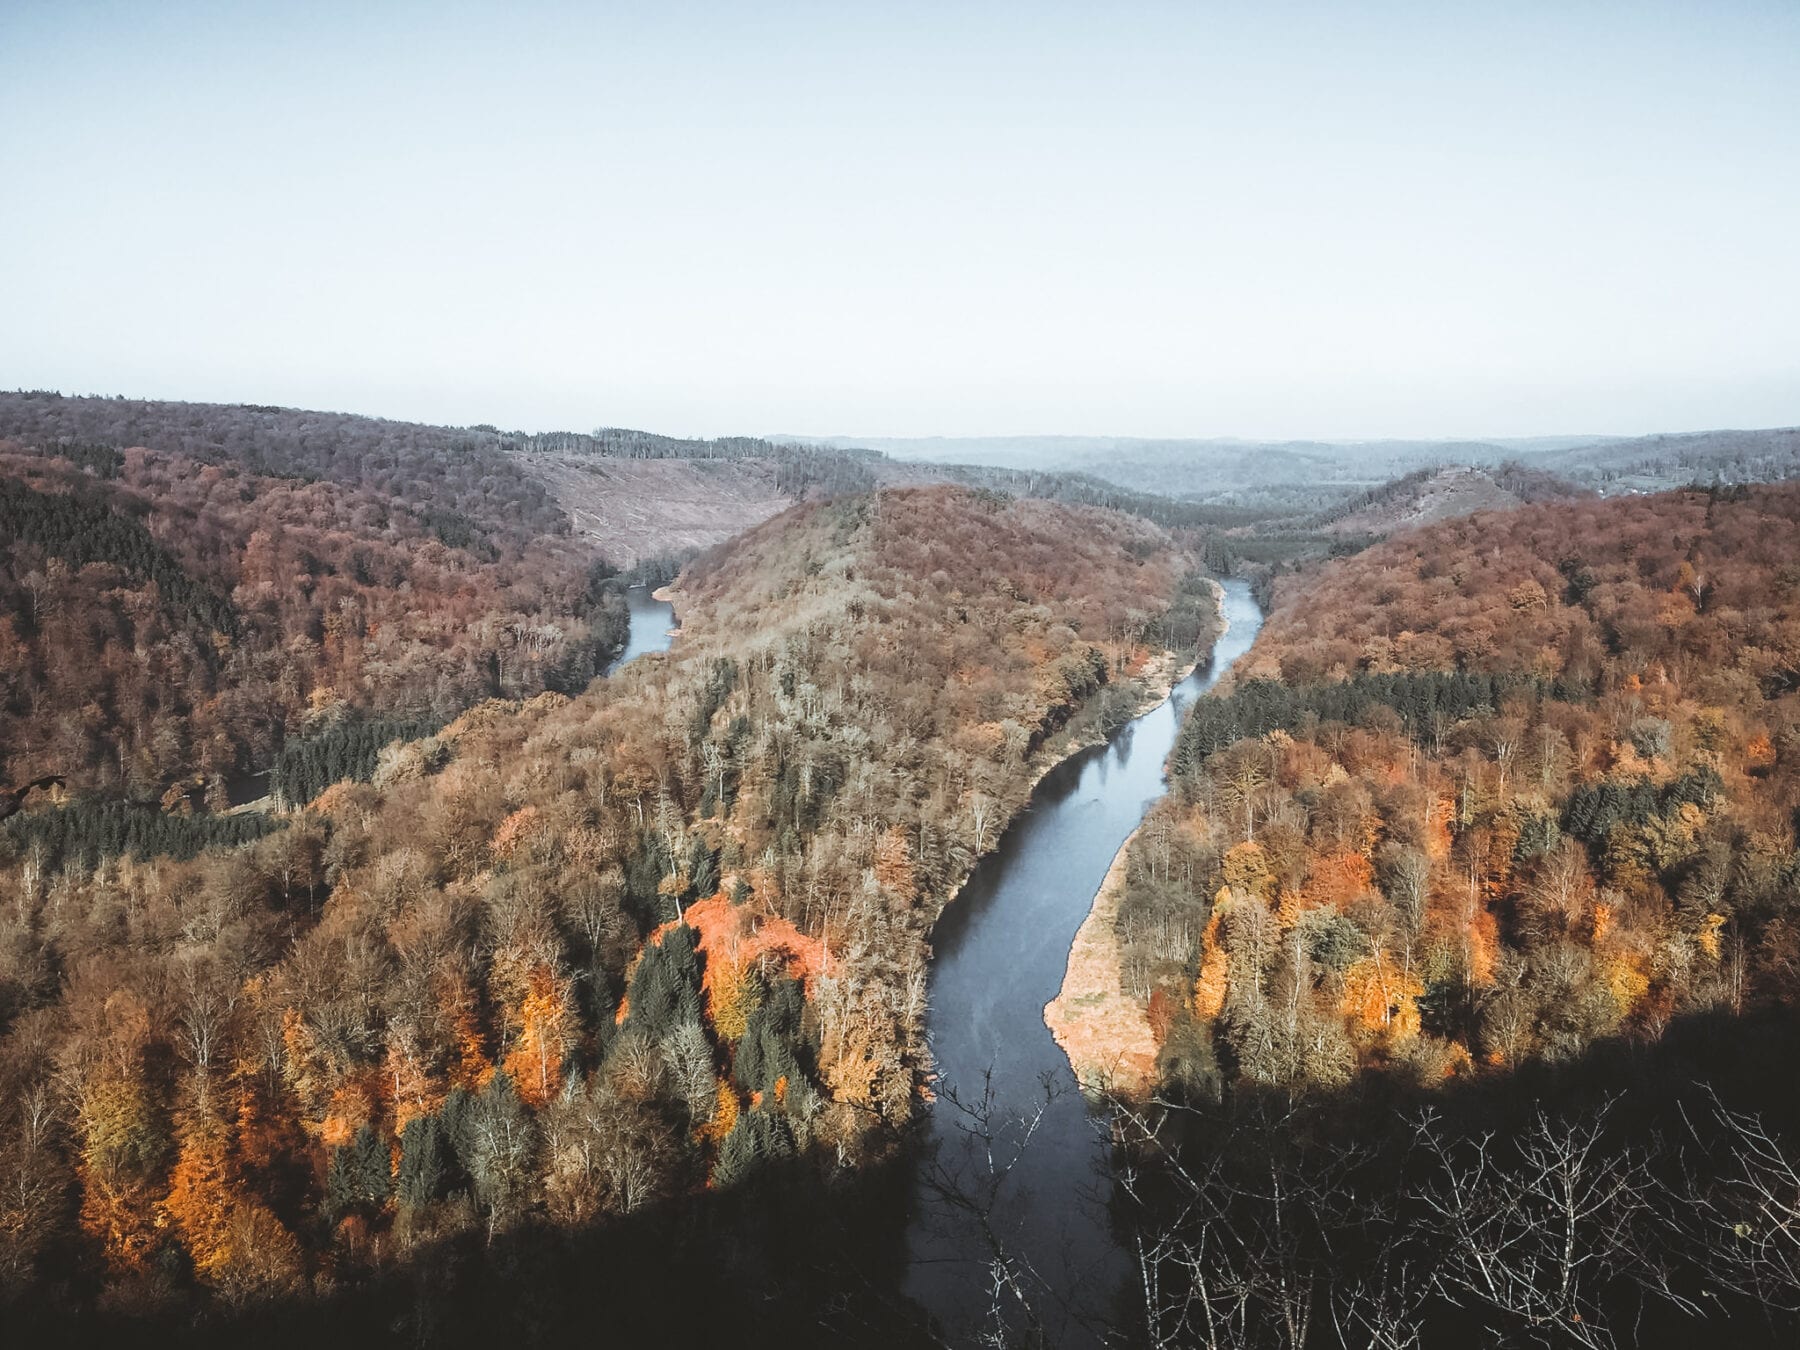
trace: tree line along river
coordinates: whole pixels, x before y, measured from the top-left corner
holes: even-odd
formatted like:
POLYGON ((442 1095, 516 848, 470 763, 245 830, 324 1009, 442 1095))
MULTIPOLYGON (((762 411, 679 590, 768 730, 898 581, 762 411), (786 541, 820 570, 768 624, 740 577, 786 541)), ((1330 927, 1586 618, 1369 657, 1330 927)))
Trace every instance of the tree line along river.
POLYGON ((1223 581, 1225 629, 1207 658, 1159 704, 1123 727, 1107 744, 1080 752, 1048 773, 993 852, 986 856, 935 926, 929 986, 928 1038, 936 1069, 936 1092, 916 1170, 909 1227, 906 1292, 925 1307, 952 1341, 969 1339, 993 1304, 1014 1302, 1003 1288, 995 1294, 995 1256, 1002 1250, 1029 1287, 1049 1344, 1081 1344, 1087 1315, 1104 1316, 1126 1268, 1105 1218, 1106 1143, 1043 1016, 1061 986, 1071 945, 1116 854, 1166 788, 1163 770, 1187 706, 1214 685, 1253 642, 1263 617, 1244 581, 1223 581))
MULTIPOLYGON (((1049 771, 993 851, 982 860, 933 930, 928 1036, 936 1070, 936 1093, 915 1170, 907 1234, 905 1292, 925 1308, 948 1338, 960 1342, 979 1329, 991 1306, 1013 1301, 994 1287, 994 1258, 1002 1251, 1026 1284, 1050 1344, 1079 1344, 1088 1339, 1087 1318, 1103 1318, 1128 1268, 1105 1219, 1107 1143, 1044 1019, 1044 1007, 1061 988, 1070 947, 1115 856, 1165 789, 1164 767, 1188 705, 1212 688, 1252 643, 1264 618, 1245 581, 1223 581, 1225 628, 1208 655, 1163 701, 1119 730, 1106 744, 1081 751, 1049 771)), ((636 586, 628 591, 630 638, 608 675, 644 653, 667 650, 677 628, 673 606, 636 586)))

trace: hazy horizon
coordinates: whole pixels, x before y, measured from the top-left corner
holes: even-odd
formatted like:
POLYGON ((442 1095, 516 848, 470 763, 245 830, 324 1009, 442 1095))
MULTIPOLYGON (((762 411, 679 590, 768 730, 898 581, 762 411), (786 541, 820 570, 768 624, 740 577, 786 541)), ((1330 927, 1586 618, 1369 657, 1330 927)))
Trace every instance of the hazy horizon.
POLYGON ((1800 422, 1800 251, 1800 5, 1523 4, 1485 13, 1437 5, 925 6, 896 11, 795 3, 749 12, 722 5, 318 6, 291 12, 201 2, 146 6, 17 0, 0 13, 0 163, 12 209, 0 215, 0 273, 11 321, 0 341, 0 385, 268 404, 537 430, 629 425, 677 435, 780 434, 849 439, 1055 435, 1254 440, 1483 439, 1785 426, 1800 422))
POLYGON ((492 416, 450 419, 368 408, 284 402, 252 397, 205 397, 153 391, 112 391, 43 385, 13 387, 9 393, 53 393, 63 397, 252 406, 276 406, 292 410, 430 425, 489 426, 506 433, 591 433, 612 428, 699 439, 746 437, 776 442, 850 446, 884 444, 1039 443, 1043 442, 1226 445, 1315 445, 1347 447, 1399 444, 1425 445, 1464 442, 1502 445, 1544 442, 1597 442, 1724 432, 1758 432, 1790 429, 1800 422, 1725 426, 1657 426, 1625 431, 1552 431, 1492 434, 1476 431, 1398 435, 1316 435, 1262 436, 1206 432, 1119 433, 1087 430, 885 433, 803 432, 742 428, 692 433, 653 425, 589 419, 583 422, 496 421, 492 416))
POLYGON ((450 420, 363 408, 284 403, 252 398, 203 398, 151 392, 104 391, 50 386, 20 387, 10 393, 54 393, 64 397, 210 404, 279 406, 287 409, 431 425, 490 426, 502 432, 537 433, 587 433, 615 429, 708 439, 747 437, 778 443, 838 444, 846 447, 895 443, 926 445, 933 443, 1089 443, 1231 445, 1316 445, 1346 447, 1404 444, 1425 445, 1464 442, 1502 445, 1544 442, 1599 442, 1722 432, 1757 432, 1788 429, 1791 424, 1776 423, 1765 426, 1661 427, 1619 432, 1568 431, 1493 435, 1471 432, 1437 434, 1342 436, 1338 435, 1268 436, 1176 432, 1116 433, 1101 431, 1067 431, 922 432, 908 435, 798 432, 741 429, 691 434, 657 426, 599 421, 583 423, 502 423, 489 418, 450 420))

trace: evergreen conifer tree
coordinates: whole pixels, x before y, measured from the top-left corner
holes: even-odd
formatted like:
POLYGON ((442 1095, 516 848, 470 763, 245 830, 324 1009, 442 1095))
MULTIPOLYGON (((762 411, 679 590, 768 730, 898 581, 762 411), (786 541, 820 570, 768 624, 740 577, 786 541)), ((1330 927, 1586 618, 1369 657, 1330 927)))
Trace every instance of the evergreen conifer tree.
POLYGON ((628 1024, 655 1039, 683 1021, 699 1021, 701 1006, 701 964, 693 928, 680 923, 665 933, 661 940, 647 945, 630 987, 628 1024))
POLYGON ((398 1181, 398 1197, 403 1206, 414 1209, 443 1197, 447 1192, 454 1164, 447 1132, 440 1115, 418 1116, 408 1122, 402 1137, 402 1150, 398 1181))
POLYGON ((330 1221, 335 1222, 352 1213, 377 1214, 386 1204, 393 1190, 388 1149, 370 1125, 365 1122, 350 1142, 333 1150, 327 1175, 324 1211, 330 1221))

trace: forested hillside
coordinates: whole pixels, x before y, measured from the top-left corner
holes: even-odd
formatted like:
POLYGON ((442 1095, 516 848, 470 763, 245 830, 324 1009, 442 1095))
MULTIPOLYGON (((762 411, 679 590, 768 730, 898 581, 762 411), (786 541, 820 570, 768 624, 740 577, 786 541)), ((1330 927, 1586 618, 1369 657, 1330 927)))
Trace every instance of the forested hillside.
POLYGON ((489 424, 449 427, 280 407, 66 396, 50 391, 0 391, 0 437, 36 447, 152 448, 215 464, 233 464, 264 476, 333 481, 409 502, 429 512, 431 527, 462 539, 495 532, 521 537, 575 533, 615 567, 711 547, 804 498, 943 483, 1126 511, 1168 526, 1229 526, 1263 518, 1268 512, 1179 502, 1083 474, 965 464, 902 462, 871 450, 738 436, 697 440, 622 428, 534 433, 501 430, 489 424))
POLYGON ((435 510, 447 531, 474 537, 565 533, 567 527, 549 491, 514 464, 500 435, 491 428, 443 428, 344 414, 252 405, 205 404, 139 399, 64 396, 53 392, 0 392, 0 437, 39 447, 63 445, 146 448, 211 464, 229 464, 259 476, 333 482, 435 510))
POLYGON ((1341 1082, 1360 1062, 1415 1063, 1431 1076, 1543 1055, 1568 1057, 1614 1032, 1650 1035, 1683 1009, 1792 997, 1789 919, 1800 712, 1800 565, 1791 548, 1800 489, 1782 487, 1666 496, 1488 514, 1399 536, 1286 591, 1227 693, 1196 706, 1175 753, 1175 789, 1141 844, 1136 899, 1122 919, 1142 952, 1145 933, 1176 923, 1182 939, 1139 964, 1143 996, 1157 989, 1165 1021, 1192 1004, 1203 1036, 1226 1050, 1228 1072, 1272 1082, 1341 1082))
MULTIPOLYGON (((262 841, 193 858, 47 862, 15 827, 0 881, 0 1103, 5 1103, 0 1289, 40 1318, 206 1319, 286 1299, 303 1308, 416 1278, 421 1292, 385 1307, 429 1321, 431 1271, 549 1233, 607 1232, 678 1200, 733 1193, 785 1165, 832 1186, 891 1151, 919 1101, 926 932, 974 858, 993 843, 1044 763, 1139 702, 1131 679, 1211 630, 1211 593, 1159 529, 1128 517, 953 489, 922 489, 804 504, 691 566, 681 579, 682 641, 585 693, 483 702, 434 734, 380 751, 369 783, 340 782, 262 841)), ((655 1316, 705 1317, 700 1305, 655 1316)))
POLYGON ((323 735, 371 713, 443 721, 481 697, 583 687, 624 637, 624 606, 588 547, 571 540, 559 510, 533 485, 431 453, 344 452, 332 435, 269 446, 249 435, 221 449, 194 440, 191 449, 143 449, 127 426, 98 441, 0 442, 0 782, 58 773, 75 792, 156 803, 170 789, 214 806, 265 791, 258 778, 289 738, 323 735))
MULTIPOLYGON (((0 691, 0 787, 56 774, 76 797, 185 810, 295 792, 280 770, 297 757, 336 763, 377 732, 440 725, 481 698, 580 691, 621 643, 626 625, 616 570, 627 564, 668 575, 679 558, 739 533, 799 499, 873 489, 876 484, 961 481, 1185 523, 1179 510, 1086 479, 889 463, 871 452, 779 446, 749 437, 700 442, 621 430, 531 435, 256 406, 197 404, 20 392, 0 394, 0 691)), ((134 819, 133 837, 170 830, 203 842, 209 821, 174 826, 134 819)), ((57 838, 119 830, 70 818, 57 838)))
POLYGON ((1511 509, 1523 504, 1581 497, 1589 494, 1547 472, 1512 462, 1488 469, 1454 465, 1423 468, 1351 497, 1308 522, 1312 527, 1332 535, 1382 537, 1400 530, 1485 511, 1511 509))
POLYGON ((1256 441, 1067 436, 900 439, 875 437, 830 441, 823 444, 868 446, 904 461, 948 461, 1096 477, 1130 491, 1193 503, 1236 506, 1291 517, 1338 510, 1360 491, 1380 492, 1383 482, 1452 467, 1531 472, 1610 491, 1653 491, 1687 484, 1770 482, 1792 477, 1800 467, 1800 427, 1665 433, 1634 437, 1571 435, 1481 440, 1256 441))
MULTIPOLYGON (((1794 1306, 1793 1243, 1771 1227, 1792 1206, 1793 1110, 1784 1031, 1800 993, 1800 554, 1800 488, 1788 485, 1531 507, 1408 532, 1289 586, 1227 691, 1195 706, 1173 757, 1174 786, 1133 845, 1118 923, 1130 982, 1160 1036, 1163 1091, 1198 1110, 1144 1126, 1180 1164, 1159 1174, 1186 1217, 1148 1201, 1172 1278, 1197 1241, 1231 1248, 1208 1278, 1254 1285, 1231 1314, 1242 1344, 1281 1343, 1278 1280, 1300 1281, 1296 1304, 1325 1320, 1323 1272, 1338 1280, 1331 1345, 1362 1323, 1483 1341, 1530 1334, 1533 1318, 1585 1327, 1568 1344, 1629 1344, 1628 1318, 1673 1318, 1675 1340, 1794 1306), (1266 1242, 1279 1188, 1309 1216, 1279 1249, 1266 1242), (1749 1097, 1709 1097, 1711 1074, 1749 1097), (1421 1115, 1388 1114, 1396 1097, 1421 1115), (1746 1099, 1777 1114, 1743 1114, 1746 1099)), ((1225 1296, 1179 1276, 1186 1317, 1225 1296)), ((1779 1344, 1791 1321, 1757 1326, 1779 1344)))
POLYGON ((1781 481, 1800 473, 1800 427, 1781 427, 1764 429, 1699 431, 1607 440, 1592 444, 1525 456, 1536 467, 1579 482, 1608 484, 1610 490, 1630 489, 1647 490, 1688 482, 1737 484, 1781 481))

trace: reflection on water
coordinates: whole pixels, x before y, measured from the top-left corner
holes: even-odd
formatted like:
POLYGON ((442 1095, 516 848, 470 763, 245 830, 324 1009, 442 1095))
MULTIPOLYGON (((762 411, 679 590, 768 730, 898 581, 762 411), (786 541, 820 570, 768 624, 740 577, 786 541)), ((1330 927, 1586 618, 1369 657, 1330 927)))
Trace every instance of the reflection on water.
POLYGON ((1050 1343, 1076 1344, 1092 1339, 1082 1326, 1083 1316, 1104 1316, 1126 1269, 1106 1224, 1102 1189, 1105 1149, 1063 1055, 1043 1022, 1043 1009, 1060 988, 1071 943, 1118 849, 1164 790, 1163 768, 1188 701, 1206 690, 1248 648, 1263 618, 1243 581, 1227 581, 1224 609, 1229 626, 1207 662, 1175 688, 1169 699, 1123 728, 1108 745, 1082 752, 1048 774, 994 853, 985 858, 934 929, 928 1033, 939 1079, 913 1195, 906 1288, 957 1342, 968 1339, 995 1298, 991 1257, 1001 1248, 1029 1267, 1028 1283, 1055 1291, 1049 1299, 1034 1295, 1050 1343), (945 1183, 959 1202, 945 1203, 945 1183), (1003 1127, 983 1129, 984 1115, 1003 1127))
POLYGON ((629 588, 626 593, 630 624, 627 644, 619 656, 602 673, 609 676, 637 657, 645 653, 665 651, 670 647, 676 626, 676 616, 671 603, 653 598, 648 587, 641 584, 629 588))

